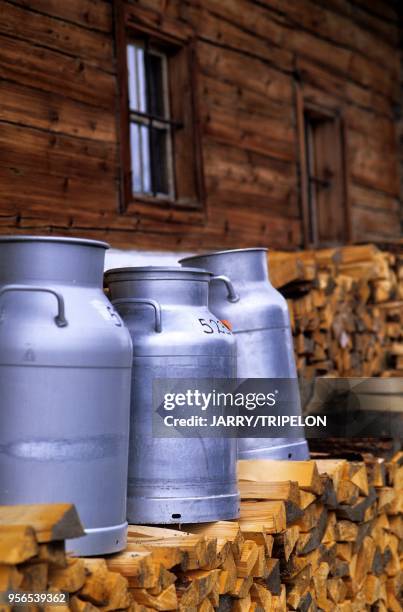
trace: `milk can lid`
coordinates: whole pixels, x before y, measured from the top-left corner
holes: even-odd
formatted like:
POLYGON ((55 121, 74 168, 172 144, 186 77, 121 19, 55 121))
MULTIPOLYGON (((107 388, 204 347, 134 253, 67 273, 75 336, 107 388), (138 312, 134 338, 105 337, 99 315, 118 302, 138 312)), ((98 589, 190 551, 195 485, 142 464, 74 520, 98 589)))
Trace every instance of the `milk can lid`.
POLYGON ((262 251, 267 252, 269 248, 263 247, 250 247, 246 248, 242 248, 223 250, 206 252, 204 253, 197 253, 193 255, 185 257, 179 260, 180 264, 182 262, 191 261, 198 258, 227 254, 242 252, 247 252, 262 251))
POLYGON ((62 236, 52 236, 30 235, 8 235, 0 236, 0 242, 38 242, 61 243, 74 244, 78 245, 100 247, 100 248, 109 249, 110 245, 105 242, 91 239, 62 236))
POLYGON ((177 278, 179 280, 184 280, 188 278, 192 278, 195 279, 195 276, 200 277, 196 280, 207 280, 213 276, 212 272, 199 268, 172 266, 143 266, 139 267, 125 267, 110 269, 105 272, 105 277, 109 279, 113 276, 123 281, 123 277, 127 276, 127 280, 132 280, 136 278, 153 279, 177 278))

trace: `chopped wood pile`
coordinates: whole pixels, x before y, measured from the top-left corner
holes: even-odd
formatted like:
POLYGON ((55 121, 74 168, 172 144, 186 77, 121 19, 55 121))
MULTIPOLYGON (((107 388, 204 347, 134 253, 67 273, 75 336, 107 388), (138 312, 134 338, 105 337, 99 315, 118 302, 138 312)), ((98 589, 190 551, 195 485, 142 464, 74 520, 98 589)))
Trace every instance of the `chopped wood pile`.
POLYGON ((389 461, 366 454, 365 462, 350 462, 344 459, 327 459, 301 462, 263 461, 240 461, 238 472, 242 500, 240 520, 186 526, 186 530, 133 525, 129 526, 129 542, 125 551, 102 559, 75 559, 65 556, 62 544, 51 538, 77 536, 77 522, 71 519, 62 519, 66 512, 41 521, 25 507, 25 513, 0 508, 0 528, 5 537, 0 537, 1 589, 67 591, 70 595, 70 610, 78 611, 126 609, 132 612, 151 612, 155 610, 210 611, 282 612, 288 610, 355 612, 367 610, 401 612, 403 579, 403 453, 399 452, 389 461))
POLYGON ((128 550, 107 560, 110 569, 121 572, 129 581, 130 591, 135 601, 151 610, 206 610, 265 611, 306 610, 343 611, 384 610, 401 611, 399 599, 403 583, 403 574, 400 565, 403 560, 403 455, 398 453, 390 463, 368 455, 366 463, 329 460, 299 462, 239 461, 239 481, 242 500, 240 521, 187 526, 185 532, 153 527, 130 526, 128 550))
POLYGON ((242 501, 240 521, 188 526, 184 532, 152 527, 130 526, 128 550, 108 559, 108 569, 121 572, 129 580, 130 592, 137 603, 151 610, 225 610, 246 611, 325 610, 362 611, 374 606, 379 610, 400 610, 399 596, 403 583, 403 574, 399 566, 403 559, 403 455, 399 453, 390 463, 367 456, 367 463, 342 460, 328 460, 300 462, 245 461, 239 462, 239 478, 242 501))
POLYGON ((66 555, 64 540, 82 536, 84 532, 74 506, 67 504, 53 504, 55 505, 7 506, 0 506, 0 593, 10 592, 50 594, 55 598, 53 603, 27 603, 14 606, 0 603, 0 612, 12 610, 27 611, 43 610, 47 612, 89 612, 99 609, 105 612, 127 609, 138 610, 133 605, 127 581, 120 573, 109 571, 105 559, 80 559, 66 555), (68 594, 68 603, 62 602, 61 595, 68 594))
POLYGON ((383 250, 371 244, 293 253, 269 252, 269 266, 272 283, 288 299, 299 375, 309 379, 323 375, 352 377, 387 376, 403 376, 403 242, 383 250))

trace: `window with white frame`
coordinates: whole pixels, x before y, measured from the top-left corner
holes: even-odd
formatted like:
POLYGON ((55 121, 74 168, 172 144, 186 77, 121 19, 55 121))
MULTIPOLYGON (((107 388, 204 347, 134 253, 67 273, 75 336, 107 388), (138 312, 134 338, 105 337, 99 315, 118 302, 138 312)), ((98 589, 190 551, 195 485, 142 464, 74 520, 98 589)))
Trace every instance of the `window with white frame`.
POLYGON ((138 17, 136 4, 117 0, 113 3, 119 102, 119 113, 120 211, 125 214, 146 214, 147 207, 158 215, 164 208, 176 210, 175 218, 190 211, 196 215, 198 221, 202 219, 204 202, 204 187, 200 119, 198 115, 197 56, 197 43, 194 34, 187 25, 177 22, 172 32, 172 24, 152 26, 142 24, 143 14, 141 10, 138 17))
POLYGON ((167 55, 162 51, 150 45, 147 40, 130 42, 127 46, 127 62, 129 106, 130 142, 132 182, 132 193, 158 197, 166 197, 174 199, 175 193, 173 163, 173 142, 172 133, 174 129, 180 127, 177 123, 171 120, 167 55))

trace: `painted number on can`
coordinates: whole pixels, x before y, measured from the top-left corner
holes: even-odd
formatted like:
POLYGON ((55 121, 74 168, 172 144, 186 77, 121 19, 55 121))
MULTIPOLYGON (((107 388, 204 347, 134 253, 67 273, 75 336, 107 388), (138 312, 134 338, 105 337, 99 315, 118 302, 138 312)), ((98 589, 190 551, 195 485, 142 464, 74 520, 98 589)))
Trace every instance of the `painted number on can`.
POLYGON ((105 320, 109 322, 112 321, 115 326, 122 327, 122 322, 119 316, 116 312, 112 306, 108 305, 103 302, 99 300, 92 300, 91 302, 98 312, 103 318, 105 320))
POLYGON ((207 334, 219 333, 220 334, 227 334, 231 335, 231 332, 221 321, 213 319, 207 320, 199 317, 199 321, 203 329, 203 332, 207 334))

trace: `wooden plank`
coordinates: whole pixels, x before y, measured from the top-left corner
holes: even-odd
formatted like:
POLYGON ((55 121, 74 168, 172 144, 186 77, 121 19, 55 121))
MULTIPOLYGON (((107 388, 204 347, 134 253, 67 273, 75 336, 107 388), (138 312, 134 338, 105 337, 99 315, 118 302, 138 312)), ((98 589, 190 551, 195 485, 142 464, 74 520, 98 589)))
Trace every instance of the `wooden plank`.
POLYGON ((62 3, 58 0, 13 0, 14 4, 31 9, 39 13, 62 19, 64 21, 75 23, 83 27, 90 29, 98 30, 102 32, 111 32, 112 28, 112 19, 110 3, 106 0, 72 0, 62 3))
POLYGON ((274 536, 273 556, 282 560, 288 561, 292 553, 295 548, 300 536, 300 531, 299 527, 295 525, 286 529, 281 533, 274 536))
MULTIPOLYGON (((354 32, 354 37, 349 36, 348 32, 355 26, 350 22, 344 38, 336 24, 338 18, 333 16, 331 21, 323 10, 321 16, 318 27, 313 16, 320 11, 316 3, 310 11, 300 10, 300 4, 296 1, 288 3, 286 11, 283 4, 278 5, 278 0, 265 0, 267 6, 283 13, 294 10, 294 20, 282 19, 261 6, 255 7, 253 11, 249 10, 248 3, 243 0, 222 1, 219 6, 211 1, 204 2, 203 6, 210 9, 212 13, 224 15, 226 19, 233 23, 241 25, 243 29, 258 35, 263 35, 277 44, 282 44, 288 49, 300 53, 302 48, 304 54, 312 57, 321 63, 326 63, 333 68, 340 70, 366 85, 370 82, 384 93, 386 82, 389 87, 393 86, 393 78, 387 79, 380 68, 374 70, 374 57, 373 44, 370 44, 371 34, 356 28, 354 32), (365 50, 372 57, 370 59, 342 47, 340 43, 347 43, 352 44, 352 37, 359 46, 361 52, 365 50), (324 40, 322 28, 333 34, 333 40, 324 40), (307 28, 299 28, 301 22, 309 25, 314 31, 309 33, 307 28), (319 30, 321 34, 321 39, 317 35, 319 30), (354 62, 350 61, 353 55, 354 62)), ((392 52, 395 70, 397 75, 397 64, 392 52)), ((391 53, 389 46, 387 50, 391 53)))
POLYGON ((262 531, 270 534, 275 533, 279 533, 286 528, 286 520, 285 503, 277 501, 266 501, 252 502, 246 501, 241 503, 240 522, 241 531, 262 531))
POLYGON ((344 110, 344 118, 349 129, 368 137, 371 137, 383 143, 386 149, 394 148, 396 144, 396 127, 395 122, 392 117, 384 116, 378 113, 375 108, 368 110, 349 103, 344 110))
POLYGON ((272 602, 272 597, 270 591, 258 583, 254 583, 251 588, 251 594, 252 602, 256 602, 257 609, 269 610, 271 606, 272 602))
POLYGON ((191 524, 186 525, 186 530, 191 533, 209 538, 217 538, 218 543, 223 540, 231 542, 231 547, 236 557, 240 555, 244 539, 239 526, 237 522, 227 521, 218 521, 213 523, 191 524))
POLYGON ((27 42, 0 35, 0 45, 2 51, 0 57, 0 78, 9 80, 48 92, 58 94, 62 91, 64 96, 114 112, 115 102, 115 81, 114 76, 87 64, 81 60, 61 54, 53 50, 37 47, 27 42))
POLYGON ((264 460, 243 460, 238 462, 238 477, 240 481, 262 482, 270 481, 273 482, 281 482, 289 480, 297 481, 299 486, 303 489, 317 494, 321 493, 323 487, 315 461, 301 461, 295 462, 264 460))
POLYGON ((232 145, 226 146, 222 143, 213 144, 210 140, 204 149, 204 162, 206 185, 208 200, 215 209, 217 203, 220 207, 237 204, 237 209, 232 211, 231 220, 236 218, 237 210, 241 209, 243 204, 248 204, 248 208, 261 213, 265 208, 269 214, 279 214, 283 216, 298 216, 295 169, 291 164, 261 155, 255 155, 251 158, 247 153, 232 145))
POLYGON ((323 103, 323 90, 328 95, 326 96, 327 104, 332 104, 337 108, 341 101, 348 101, 360 107, 380 113, 393 119, 390 101, 385 98, 381 93, 375 92, 362 85, 347 79, 341 74, 334 71, 330 71, 317 62, 309 58, 297 56, 297 67, 299 76, 304 88, 305 95, 313 102, 323 103))
POLYGON ((135 601, 139 603, 155 610, 176 610, 178 604, 176 590, 174 585, 170 585, 167 589, 157 596, 152 595, 144 589, 131 589, 131 593, 135 601))
POLYGON ((47 93, 38 89, 3 80, 0 83, 1 104, 0 109, 0 120, 25 126, 37 128, 54 133, 62 133, 72 136, 112 143, 116 143, 116 132, 115 117, 105 109, 87 105, 67 98, 61 93, 47 93))
MULTIPOLYGON (((388 70, 394 70, 395 76, 398 70, 396 62, 395 47, 390 42, 382 41, 369 30, 356 25, 350 15, 349 19, 343 15, 330 10, 326 4, 315 2, 306 2, 302 3, 297 0, 292 0, 281 6, 281 10, 292 22, 295 27, 300 27, 305 29, 316 36, 319 36, 339 45, 357 51, 372 60, 382 65, 388 70)), ((267 6, 271 4, 270 0, 267 0, 267 6)), ((275 0, 276 9, 278 4, 275 0)))
POLYGON ((87 63, 106 71, 113 72, 113 50, 112 39, 108 34, 89 30, 60 19, 55 19, 31 10, 27 7, 22 8, 5 0, 2 4, 2 19, 0 23, 0 33, 14 37, 33 44, 60 52, 70 56, 83 59, 87 63))
POLYGON ((110 612, 113 610, 129 608, 133 600, 128 588, 127 580, 121 575, 115 572, 108 572, 105 578, 104 583, 107 593, 107 599, 108 603, 101 608, 105 612, 110 612))
POLYGON ((0 586, 1 592, 13 591, 19 588, 21 584, 23 579, 23 575, 18 571, 17 567, 10 565, 0 565, 0 586))
POLYGON ((0 525, 0 563, 5 564, 14 565, 21 563, 34 556, 38 553, 38 545, 36 540, 35 531, 30 527, 23 525, 12 526, 6 525, 0 525))
POLYGON ((38 548, 38 553, 37 558, 39 562, 43 561, 47 563, 49 567, 57 567, 59 568, 66 567, 66 561, 65 546, 64 541, 54 541, 56 542, 44 543, 40 544, 38 548))
POLYGON ((200 41, 197 45, 197 54, 201 72, 216 79, 221 79, 228 83, 237 85, 242 88, 273 100, 277 100, 286 105, 292 105, 293 99, 293 88, 289 78, 279 71, 272 68, 262 61, 225 49, 215 48, 210 44, 200 41))
POLYGON ((137 4, 121 2, 124 5, 125 23, 128 28, 138 28, 143 32, 156 36, 164 42, 173 43, 185 43, 195 35, 194 29, 187 24, 181 17, 180 5, 175 1, 169 6, 158 2, 160 1, 150 0, 147 2, 137 2, 137 4))
MULTIPOLYGON (((231 24, 239 27, 242 31, 251 33, 255 36, 263 39, 273 46, 281 48, 284 34, 284 29, 280 21, 273 18, 263 6, 255 6, 251 12, 248 0, 223 0, 218 4, 212 0, 205 0, 202 7, 211 14, 224 19, 231 24)), ((199 19, 196 12, 194 19, 195 27, 197 27, 199 19)), ((190 4, 196 7, 200 6, 196 0, 191 0, 190 4)), ((274 51, 274 58, 276 56, 274 51)))
POLYGON ((105 559, 98 559, 92 558, 90 559, 84 559, 84 565, 87 575, 84 586, 80 590, 80 598, 94 606, 103 606, 108 603, 109 595, 106 581, 108 572, 108 568, 105 559))
POLYGON ((254 32, 245 31, 241 24, 237 23, 237 19, 229 21, 228 16, 230 11, 227 10, 225 16, 222 15, 218 5, 214 5, 213 10, 208 10, 202 5, 195 6, 187 4, 183 6, 182 13, 183 18, 197 30, 198 37, 204 41, 208 41, 216 45, 240 52, 247 53, 276 65, 283 70, 291 70, 293 60, 292 55, 289 51, 274 44, 265 37, 254 32))
POLYGON ((399 214, 397 211, 393 213, 356 206, 351 210, 352 218, 353 236, 355 240, 378 240, 382 237, 387 238, 398 238, 400 234, 399 231, 399 214))
POLYGON ((168 569, 181 562, 183 570, 196 569, 214 564, 217 557, 217 538, 206 538, 197 534, 181 533, 173 529, 172 530, 149 527, 143 528, 139 526, 129 526, 128 539, 129 543, 128 550, 135 550, 139 546, 143 549, 152 551, 154 559, 157 559, 168 569), (152 531, 156 534, 154 535, 146 535, 152 531), (182 555, 179 559, 177 555, 182 555))
MULTIPOLYGON (((127 578, 130 587, 143 588, 152 588, 156 586, 160 577, 161 562, 156 557, 154 558, 151 550, 141 550, 141 545, 137 546, 137 550, 131 550, 130 544, 127 550, 111 556, 106 560, 107 568, 112 571, 118 572, 127 578)), ((180 563, 182 557, 177 557, 180 563)))
MULTIPOLYGON (((116 193, 110 181, 90 181, 83 177, 56 176, 34 171, 26 171, 22 174, 18 174, 11 168, 4 168, 0 167, 0 197, 11 206, 26 219, 26 227, 32 221, 33 226, 35 218, 40 219, 40 226, 45 227, 56 223, 71 225, 72 219, 74 225, 79 225, 80 219, 91 218, 91 209, 98 209, 95 219, 101 222, 102 211, 115 211, 116 193), (81 205, 82 211, 78 210, 81 205), (75 203, 71 207, 71 202, 75 203), (61 222, 56 220, 61 218, 61 222)), ((97 223, 93 226, 93 221, 83 226, 96 229, 97 223)), ((99 226, 102 231, 102 221, 99 226)))
POLYGON ((239 481, 239 488, 242 500, 254 499, 255 500, 275 500, 284 501, 285 507, 287 524, 294 522, 302 516, 302 511, 299 505, 300 499, 299 489, 296 482, 272 483, 263 483, 265 482, 256 483, 245 481, 239 481))
POLYGON ((346 0, 326 0, 326 6, 350 18, 361 27, 374 33, 380 39, 394 45, 398 44, 398 38, 397 27, 395 23, 391 21, 385 21, 372 12, 370 7, 366 4, 360 6, 357 4, 352 5, 346 0))
POLYGON ((370 188, 352 183, 349 186, 352 206, 358 208, 373 209, 376 211, 381 211, 388 214, 392 213, 392 217, 399 212, 399 202, 397 198, 381 191, 377 191, 370 188))
POLYGON ((240 84, 232 83, 225 79, 220 79, 210 74, 206 74, 200 71, 199 78, 199 90, 202 96, 201 105, 203 108, 204 97, 207 104, 212 104, 217 107, 228 108, 233 108, 236 106, 240 111, 252 112, 259 115, 273 119, 278 119, 292 121, 294 112, 291 99, 288 104, 285 100, 269 98, 263 94, 240 84))
POLYGON ((240 556, 238 560, 236 560, 237 576, 241 578, 246 578, 250 575, 252 575, 252 570, 256 563, 258 559, 259 553, 259 546, 254 541, 250 540, 246 540, 243 545, 240 556))
POLYGON ((298 484, 295 482, 290 481, 280 482, 254 482, 243 480, 239 481, 239 490, 241 495, 241 499, 258 499, 275 500, 290 501, 298 506, 300 502, 300 494, 298 484))
POLYGON ((0 506, 0 526, 8 526, 13 527, 30 525, 34 530, 38 543, 48 542, 79 537, 85 534, 80 521, 78 515, 74 506, 70 504, 39 504, 37 505, 26 505, 0 506))
POLYGON ((398 195, 399 191, 399 186, 395 150, 389 148, 385 149, 384 143, 380 140, 375 139, 357 132, 351 131, 348 136, 349 159, 351 176, 356 183, 384 192, 392 196, 398 195))
POLYGON ((206 107, 207 116, 204 123, 205 133, 218 142, 229 143, 235 146, 241 146, 245 150, 250 150, 265 155, 287 161, 295 161, 294 132, 292 126, 282 121, 272 121, 264 117, 255 117, 241 111, 233 109, 227 109, 223 112, 219 107, 206 107))
POLYGON ((0 143, 1 147, 0 164, 13 168, 23 174, 33 170, 55 176, 84 177, 106 181, 108 177, 113 179, 116 175, 116 166, 115 149, 110 144, 91 140, 85 140, 60 134, 54 134, 30 128, 5 123, 0 125, 0 143))
POLYGON ((304 511, 303 515, 297 522, 301 532, 304 533, 310 532, 315 527, 323 524, 324 521, 326 525, 327 510, 322 504, 318 502, 314 502, 304 511))
POLYGON ((48 566, 46 562, 28 563, 30 562, 20 565, 19 570, 23 574, 23 579, 21 585, 22 590, 30 592, 42 592, 47 590, 48 576, 48 566))
POLYGON ((52 568, 49 573, 49 586, 70 593, 76 592, 84 586, 86 577, 85 565, 83 559, 73 558, 68 559, 66 568, 52 568))
POLYGON ((186 573, 186 581, 185 585, 178 588, 177 591, 180 609, 184 609, 185 610, 201 604, 204 598, 208 596, 214 589, 218 582, 220 570, 198 570, 186 573))
POLYGON ((342 75, 345 79, 349 79, 358 84, 372 89, 388 98, 396 100, 398 93, 397 83, 394 79, 393 74, 386 71, 381 67, 375 66, 372 61, 347 49, 340 47, 318 38, 307 32, 296 28, 289 27, 286 38, 286 46, 293 51, 311 59, 317 63, 327 65, 328 68, 342 75))

